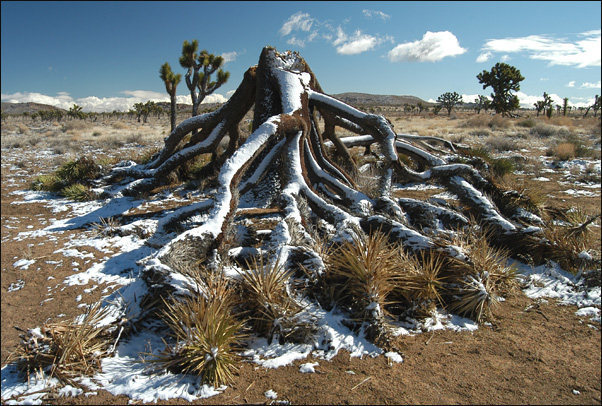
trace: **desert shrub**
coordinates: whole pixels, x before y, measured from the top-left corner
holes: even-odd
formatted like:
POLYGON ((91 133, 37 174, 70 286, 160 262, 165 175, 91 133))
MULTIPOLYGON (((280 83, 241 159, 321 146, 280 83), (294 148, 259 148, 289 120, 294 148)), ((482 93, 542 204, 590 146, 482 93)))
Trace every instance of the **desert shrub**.
POLYGON ((497 152, 510 151, 518 149, 518 145, 517 145, 516 141, 509 137, 499 136, 490 136, 485 140, 485 144, 490 148, 497 152))
POLYGON ((80 130, 87 128, 88 124, 85 122, 81 120, 73 120, 66 122, 63 126, 63 130, 64 132, 80 130))
POLYGON ((563 127, 557 127, 552 125, 544 124, 537 124, 535 127, 531 128, 530 133, 531 135, 535 135, 537 136, 546 138, 556 136, 568 136, 569 132, 567 128, 563 127))
POLYGON ((129 129, 130 127, 128 124, 120 121, 116 121, 111 124, 112 127, 116 129, 121 129, 121 130, 125 129, 129 129))
POLYGON ((485 115, 475 115, 459 125, 460 127, 469 128, 476 128, 487 127, 490 121, 489 116, 484 114, 485 115))
POLYGON ((537 123, 536 122, 533 118, 527 118, 516 123, 517 126, 527 128, 531 128, 535 127, 537 123))
POLYGON ((560 160, 565 161, 573 158, 576 156, 575 151, 575 145, 571 143, 565 143, 561 143, 556 146, 553 151, 554 156, 560 160))
POLYGON ((501 115, 496 115, 492 117, 488 124, 488 127, 494 130, 499 129, 506 129, 510 127, 511 123, 510 119, 502 117, 501 115))
POLYGON ((131 144, 129 143, 136 144, 141 144, 141 141, 143 137, 141 133, 134 133, 136 134, 131 134, 126 137, 125 142, 127 144, 131 144))
POLYGON ((63 196, 78 201, 84 201, 94 199, 95 195, 85 184, 99 175, 101 167, 95 163, 92 158, 83 157, 78 160, 66 162, 52 174, 48 175, 40 175, 33 181, 31 186, 33 190, 43 190, 58 193, 63 196))
POLYGON ((515 164, 511 159, 505 158, 494 159, 491 163, 491 168, 493 175, 499 178, 504 177, 504 176, 513 172, 515 168, 515 164))
POLYGON ((483 129, 478 129, 470 131, 470 135, 478 137, 487 137, 491 136, 491 132, 489 129, 481 128, 483 129))

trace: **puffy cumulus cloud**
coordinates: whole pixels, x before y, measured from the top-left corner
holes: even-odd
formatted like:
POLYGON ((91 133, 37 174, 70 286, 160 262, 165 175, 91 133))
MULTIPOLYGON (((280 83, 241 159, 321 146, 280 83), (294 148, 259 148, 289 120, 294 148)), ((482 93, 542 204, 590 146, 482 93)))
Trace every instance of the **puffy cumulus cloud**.
POLYGON ((494 55, 490 52, 483 52, 485 53, 481 53, 476 59, 477 64, 478 63, 482 63, 486 62, 491 59, 491 57, 494 55))
POLYGON ((360 30, 356 30, 353 35, 350 36, 345 33, 343 29, 339 26, 336 31, 336 37, 332 43, 332 45, 336 47, 336 52, 343 55, 352 55, 361 53, 372 49, 382 43, 388 41, 392 42, 393 38, 389 36, 382 37, 362 33, 360 30))
POLYGON ((222 53, 221 56, 224 60, 225 63, 231 62, 235 61, 238 55, 239 54, 235 51, 230 52, 222 53))
POLYGON ((533 35, 522 37, 511 38, 493 39, 487 41, 482 48, 482 52, 511 53, 526 53, 529 58, 548 61, 550 65, 556 65, 575 66, 579 68, 601 66, 601 30, 594 30, 581 33, 577 35, 577 38, 571 41, 565 38, 556 38, 546 35, 533 35))
MULTIPOLYGON (((475 100, 477 100, 479 96, 479 94, 462 94, 462 102, 465 103, 475 103, 475 100)), ((490 100, 492 99, 487 95, 483 95, 486 97, 490 100)))
POLYGON ((576 83, 575 81, 571 81, 567 83, 566 87, 572 88, 575 87, 575 83, 576 83))
POLYGON ((388 57, 391 62, 436 62, 441 60, 446 57, 456 56, 465 53, 467 50, 461 47, 458 40, 455 35, 448 31, 434 32, 427 31, 421 40, 399 44, 388 53, 388 57))
POLYGON ((380 18, 385 21, 389 19, 390 19, 390 15, 378 10, 373 10, 365 9, 361 11, 366 17, 370 18, 375 17, 380 18))
POLYGON ((596 82, 598 83, 584 82, 580 87, 580 88, 597 89, 598 89, 602 88, 602 84, 601 81, 596 82))
MULTIPOLYGON (((110 112, 115 110, 120 111, 127 111, 132 108, 135 103, 144 102, 150 100, 156 102, 170 102, 169 95, 153 91, 141 90, 126 90, 121 92, 127 97, 101 97, 91 96, 80 98, 73 98, 66 92, 60 92, 55 96, 51 96, 39 93, 31 92, 19 92, 12 94, 1 94, 1 102, 22 103, 30 102, 50 105, 67 110, 75 104, 81 106, 83 111, 88 112, 110 112)), ((202 103, 223 103, 227 101, 230 96, 226 97, 220 94, 215 94, 208 95, 202 103)), ((190 97, 187 95, 178 95, 176 98, 177 103, 190 104, 190 97)))
POLYGON ((280 34, 284 36, 289 35, 293 31, 299 30, 307 32, 310 31, 311 27, 314 22, 314 19, 310 17, 309 13, 304 13, 300 11, 290 16, 288 20, 284 23, 280 29, 280 34))

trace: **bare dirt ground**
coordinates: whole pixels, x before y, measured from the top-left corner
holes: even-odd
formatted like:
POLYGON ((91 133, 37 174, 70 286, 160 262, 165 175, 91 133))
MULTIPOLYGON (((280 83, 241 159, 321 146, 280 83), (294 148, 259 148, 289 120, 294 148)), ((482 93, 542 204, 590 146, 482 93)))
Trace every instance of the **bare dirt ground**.
MULTIPOLYGON (((404 363, 388 365, 387 358, 351 358, 348 353, 340 353, 332 360, 311 359, 296 361, 293 365, 269 370, 244 362, 232 385, 220 395, 193 402, 197 404, 283 403, 298 404, 468 404, 601 404, 601 337, 599 324, 575 315, 576 306, 558 305, 554 300, 531 300, 518 290, 495 309, 495 322, 472 332, 437 331, 401 338, 404 363), (299 373, 299 365, 308 362, 319 362, 314 374, 299 373), (266 398, 265 392, 270 389, 278 393, 276 402, 266 398)), ((27 127, 23 132, 10 132, 10 143, 3 123, 1 211, 2 248, 1 253, 1 350, 2 366, 19 341, 17 327, 25 330, 52 321, 70 319, 82 313, 79 303, 93 303, 116 287, 66 286, 62 281, 95 259, 100 260, 104 255, 93 247, 84 247, 93 256, 84 258, 67 257, 60 250, 79 234, 90 230, 67 230, 54 239, 29 234, 27 239, 18 239, 19 233, 44 228, 55 219, 69 217, 69 212, 54 212, 43 203, 13 204, 24 199, 13 192, 27 189, 32 180, 41 173, 49 173, 69 157, 82 153, 117 155, 121 158, 141 154, 143 150, 161 146, 161 135, 167 128, 166 123, 144 124, 130 123, 126 125, 103 124, 77 129, 27 127), (131 142, 107 148, 107 137, 130 138, 131 142), (30 268, 14 266, 16 259, 36 259, 30 268)), ((517 127, 498 129, 486 128, 479 137, 474 127, 461 127, 470 117, 453 120, 446 117, 392 117, 398 131, 444 136, 456 141, 485 145, 490 136, 504 134, 520 145, 513 153, 520 153, 527 157, 538 157, 555 144, 549 139, 530 139, 525 129, 517 127)), ((540 189, 550 202, 559 207, 579 207, 591 213, 600 213, 600 188, 582 188, 584 193, 566 193, 569 189, 576 190, 575 179, 566 179, 567 175, 537 169, 518 173, 518 180, 540 189), (534 181, 545 176, 549 181, 534 181)), ((127 396, 114 396, 102 390, 93 396, 46 398, 45 404, 129 404, 127 396)), ((600 228, 597 220, 592 244, 600 249, 600 228)), ((599 119, 582 132, 595 131, 599 140, 599 119)), ((189 404, 182 400, 170 400, 163 404, 189 404)))

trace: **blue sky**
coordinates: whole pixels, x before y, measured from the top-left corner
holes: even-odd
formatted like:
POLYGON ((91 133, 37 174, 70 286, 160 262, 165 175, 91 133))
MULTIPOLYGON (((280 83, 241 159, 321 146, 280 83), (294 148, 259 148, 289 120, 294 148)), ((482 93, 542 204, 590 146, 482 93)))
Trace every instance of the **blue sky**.
MULTIPOLYGON (((489 94, 491 89, 483 90, 475 75, 501 61, 517 67, 525 77, 518 95, 522 104, 530 105, 546 91, 558 100, 567 96, 571 105, 590 105, 595 94, 600 94, 601 2, 596 2, 217 2, 33 2, 1 1, 1 101, 31 101, 68 107, 77 102, 89 111, 124 110, 137 101, 169 99, 158 74, 159 67, 167 60, 175 72, 185 73, 178 62, 183 40, 199 39, 200 47, 226 58, 225 69, 231 72, 230 80, 206 101, 226 99, 239 84, 246 69, 256 64, 262 47, 269 44, 282 51, 290 49, 298 51, 307 60, 326 93, 356 92, 417 96, 425 100, 433 100, 446 91, 456 91, 472 101, 477 94, 489 94)), ((183 81, 178 88, 179 101, 190 100, 183 81)))

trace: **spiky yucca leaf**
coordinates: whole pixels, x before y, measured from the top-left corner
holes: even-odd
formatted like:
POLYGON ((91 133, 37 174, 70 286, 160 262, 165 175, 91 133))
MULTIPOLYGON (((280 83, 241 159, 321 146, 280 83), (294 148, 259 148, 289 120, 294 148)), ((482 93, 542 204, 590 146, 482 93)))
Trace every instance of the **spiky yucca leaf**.
POLYGON ((111 337, 106 328, 97 326, 108 314, 107 308, 102 308, 99 302, 89 307, 84 315, 70 322, 52 323, 44 325, 38 333, 30 329, 26 335, 21 336, 22 340, 15 352, 11 354, 10 359, 15 359, 19 370, 24 373, 30 371, 42 369, 51 377, 55 377, 65 384, 77 385, 72 379, 82 374, 91 375, 100 370, 100 359, 106 355, 111 343, 111 337))
POLYGON ((217 387, 231 382, 236 371, 239 358, 237 351, 244 336, 243 331, 244 323, 233 316, 230 303, 226 301, 214 300, 210 301, 200 295, 179 300, 166 301, 162 316, 176 342, 174 346, 166 345, 166 349, 160 354, 155 356, 152 361, 158 363, 167 369, 179 372, 190 373, 200 376, 202 382, 208 383, 217 387))

